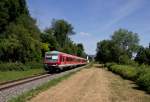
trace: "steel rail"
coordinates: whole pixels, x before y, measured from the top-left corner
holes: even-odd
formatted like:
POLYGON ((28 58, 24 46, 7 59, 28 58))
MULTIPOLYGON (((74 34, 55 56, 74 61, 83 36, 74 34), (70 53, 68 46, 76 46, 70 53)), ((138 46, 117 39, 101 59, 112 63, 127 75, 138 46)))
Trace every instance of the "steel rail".
POLYGON ((20 79, 6 82, 0 84, 0 91, 3 90, 13 87, 19 85, 23 84, 36 80, 44 78, 52 75, 53 74, 48 74, 44 73, 46 74, 43 73, 43 74, 32 76, 20 79))

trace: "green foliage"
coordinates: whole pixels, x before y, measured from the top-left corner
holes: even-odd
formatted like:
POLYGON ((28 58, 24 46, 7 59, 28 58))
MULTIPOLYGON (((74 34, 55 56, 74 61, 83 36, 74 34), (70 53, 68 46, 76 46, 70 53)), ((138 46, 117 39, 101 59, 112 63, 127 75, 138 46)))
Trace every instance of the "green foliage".
POLYGON ((8 33, 7 37, 5 39, 1 39, 0 42, 1 40, 1 50, 3 53, 3 55, 1 55, 1 59, 3 59, 3 61, 12 61, 12 62, 16 61, 20 61, 24 63, 28 61, 36 60, 40 60, 40 42, 36 39, 34 39, 34 38, 30 36, 29 30, 28 30, 22 26, 20 25, 11 25, 11 27, 12 28, 8 29, 7 33, 8 33))
POLYGON ((73 28, 72 25, 67 22, 68 21, 62 20, 55 20, 55 18, 52 22, 52 26, 51 29, 53 33, 53 35, 56 39, 60 47, 60 48, 64 47, 67 41, 69 36, 74 34, 73 28))
POLYGON ((104 66, 105 67, 109 68, 117 63, 105 63, 104 66))
POLYGON ((82 43, 78 43, 80 44, 77 44, 77 48, 76 53, 77 51, 77 56, 86 57, 86 55, 84 51, 84 47, 83 47, 82 43))
POLYGON ((97 43, 97 47, 96 60, 100 62, 106 63, 107 62, 114 62, 122 64, 129 64, 131 61, 132 55, 137 51, 139 44, 138 46, 139 39, 137 34, 127 30, 123 29, 120 29, 115 32, 114 33, 111 38, 110 40, 104 40, 97 43))
MULTIPOLYGON (((70 38, 71 35, 75 34, 74 30, 73 32, 73 28, 72 25, 67 22, 67 21, 61 19, 59 20, 55 20, 55 18, 52 22, 52 26, 49 28, 45 29, 43 33, 41 35, 42 42, 45 43, 49 44, 49 49, 52 50, 56 50, 61 51, 66 53, 75 55, 83 57, 85 57, 85 54, 83 45, 81 43, 77 44, 74 43, 70 38)), ((44 50, 43 52, 45 52, 44 50)))
POLYGON ((138 85, 139 85, 144 89, 150 93, 150 71, 149 69, 149 73, 147 73, 143 75, 139 76, 138 80, 137 81, 138 85))
POLYGON ((134 66, 124 65, 120 65, 109 63, 105 64, 109 70, 117 74, 118 74, 123 77, 129 79, 136 81, 139 86, 143 89, 150 93, 150 66, 144 65, 133 67, 134 66))
POLYGON ((58 50, 59 46, 57 40, 56 42, 56 38, 52 35, 52 30, 50 29, 46 29, 44 33, 41 34, 41 38, 43 43, 45 43, 49 44, 48 47, 49 45, 49 50, 53 49, 58 50))
POLYGON ((137 81, 137 83, 141 88, 146 90, 146 91, 150 93, 150 66, 146 65, 142 64, 144 65, 141 65, 138 69, 138 74, 139 78, 138 76, 136 83, 137 81))
POLYGON ((117 31, 115 31, 111 38, 112 38, 112 42, 113 40, 119 47, 125 51, 126 51, 130 58, 131 56, 132 58, 132 53, 137 51, 139 44, 138 46, 139 40, 137 33, 133 33, 132 31, 129 31, 125 29, 120 29, 117 31))
POLYGON ((6 27, 7 29, 7 27, 10 23, 15 21, 20 15, 24 14, 29 15, 28 10, 26 6, 25 0, 1 0, 0 3, 0 34, 1 34, 7 30, 6 27))
POLYGON ((135 58, 135 62, 136 61, 140 64, 144 63, 145 64, 149 64, 150 66, 150 47, 148 48, 141 47, 138 52, 135 58))
POLYGON ((115 62, 119 63, 120 61, 120 56, 122 55, 122 51, 115 43, 110 40, 104 40, 97 43, 97 49, 96 60, 104 63, 109 62, 115 62))
MULTIPOLYGON (((8 62, 12 62, 13 64, 14 67, 15 65, 17 70, 19 65, 21 69, 23 67, 19 63, 18 67, 15 63, 15 62, 20 63, 24 63, 24 64, 28 62, 36 61, 38 62, 42 60, 41 57, 45 55, 43 54, 47 51, 51 50, 57 50, 72 54, 83 56, 84 50, 82 45, 79 47, 70 40, 69 36, 73 35, 74 33, 72 25, 67 22, 68 21, 62 20, 54 20, 53 19, 51 28, 46 29, 42 34, 39 29, 36 25, 36 20, 33 19, 30 15, 25 0, 1 0, 0 3, 0 61, 4 63, 8 62)), ((8 63, 5 68, 3 69, 8 68, 8 70, 15 70, 15 68, 9 68, 9 64, 8 63)))
POLYGON ((26 66, 21 63, 1 63, 0 66, 0 71, 14 71, 12 70, 19 71, 23 71, 28 69, 26 66))
POLYGON ((39 69, 43 67, 42 61, 41 63, 39 62, 29 62, 24 64, 22 63, 17 62, 13 63, 12 62, 8 62, 6 63, 0 63, 0 71, 22 71, 32 69, 39 69))
POLYGON ((26 3, 25 0, 1 0, 0 3, 0 5, 3 5, 0 10, 0 13, 2 13, 5 15, 7 15, 7 17, 3 18, 8 22, 5 22, 1 21, 3 17, 1 15, 0 17, 0 21, 3 25, 2 28, 0 24, 0 28, 1 30, 0 35, 1 33, 0 40, 0 57, 1 61, 6 62, 16 62, 16 61, 25 63, 26 62, 35 60, 36 61, 42 60, 41 59, 41 47, 40 36, 40 32, 35 23, 36 23, 34 19, 31 18, 26 7, 26 3), (4 23, 6 24, 4 26, 3 22, 4 23), (8 12, 3 12, 6 11, 8 12))
POLYGON ((137 77, 137 70, 134 68, 130 66, 126 66, 128 65, 124 66, 126 65, 113 65, 109 67, 109 71, 110 70, 120 75, 125 78, 135 80, 137 77))
POLYGON ((49 44, 47 43, 42 43, 41 47, 42 53, 43 58, 45 54, 45 52, 49 51, 49 44))
POLYGON ((42 61, 38 62, 34 62, 36 61, 32 62, 28 62, 23 65, 27 66, 27 68, 34 69, 39 69, 43 68, 43 64, 42 61))

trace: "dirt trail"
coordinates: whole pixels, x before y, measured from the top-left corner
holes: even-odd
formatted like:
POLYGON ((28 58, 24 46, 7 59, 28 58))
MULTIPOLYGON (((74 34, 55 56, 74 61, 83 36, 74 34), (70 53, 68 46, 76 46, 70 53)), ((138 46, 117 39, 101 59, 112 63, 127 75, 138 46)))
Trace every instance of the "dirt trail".
POLYGON ((54 87, 51 88, 41 93, 32 99, 30 102, 150 102, 150 95, 145 94, 144 92, 139 90, 134 89, 132 88, 137 86, 133 83, 133 82, 125 80, 124 80, 118 76, 117 76, 113 74, 112 73, 100 68, 96 68, 99 66, 95 65, 94 67, 88 69, 84 69, 72 76, 66 80, 65 80, 54 87))

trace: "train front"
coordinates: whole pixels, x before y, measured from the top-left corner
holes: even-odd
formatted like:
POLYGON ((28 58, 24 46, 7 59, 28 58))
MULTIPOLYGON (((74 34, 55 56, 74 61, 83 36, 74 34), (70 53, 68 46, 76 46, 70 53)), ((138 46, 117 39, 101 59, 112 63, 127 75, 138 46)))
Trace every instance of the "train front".
POLYGON ((53 71, 58 69, 59 63, 59 52, 55 51, 53 51, 49 52, 51 51, 45 53, 44 63, 44 67, 46 71, 53 71))

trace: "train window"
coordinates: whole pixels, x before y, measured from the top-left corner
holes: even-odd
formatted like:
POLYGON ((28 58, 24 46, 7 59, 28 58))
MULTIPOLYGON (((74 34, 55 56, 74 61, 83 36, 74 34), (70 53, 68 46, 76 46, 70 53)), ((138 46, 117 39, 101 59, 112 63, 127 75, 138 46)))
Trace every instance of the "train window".
POLYGON ((70 57, 67 57, 67 61, 70 62, 71 61, 70 57))
POLYGON ((63 57, 63 62, 65 62, 65 57, 63 57))
POLYGON ((45 56, 45 59, 51 62, 55 62, 58 61, 58 55, 50 54, 49 54, 45 56))
POLYGON ((60 59, 61 62, 63 62, 63 56, 61 56, 60 59))
POLYGON ((65 57, 63 55, 61 58, 62 63, 63 62, 65 62, 65 57))

